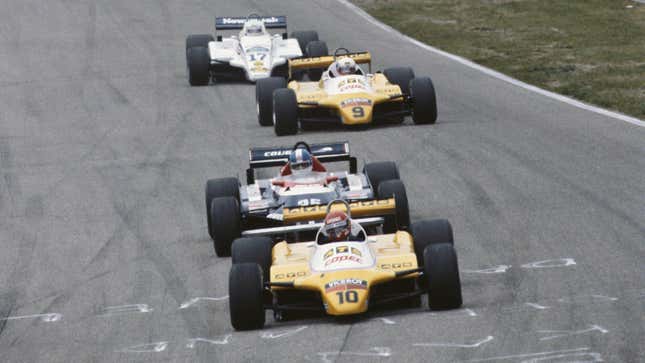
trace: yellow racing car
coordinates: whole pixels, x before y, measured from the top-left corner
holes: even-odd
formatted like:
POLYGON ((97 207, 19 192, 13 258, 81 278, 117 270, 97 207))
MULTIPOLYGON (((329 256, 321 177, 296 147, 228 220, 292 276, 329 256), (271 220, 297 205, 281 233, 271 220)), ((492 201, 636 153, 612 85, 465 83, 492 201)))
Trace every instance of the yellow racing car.
POLYGON ((304 82, 293 80, 287 83, 284 78, 274 77, 259 80, 256 84, 256 102, 259 125, 268 126, 273 125, 278 136, 296 134, 301 125, 320 123, 339 123, 350 126, 364 126, 376 121, 391 121, 402 122, 405 116, 411 115, 415 124, 434 124, 437 118, 437 110, 435 90, 432 81, 429 77, 415 77, 412 68, 402 67, 385 69, 383 72, 371 73, 371 56, 369 52, 351 53, 343 48, 335 50, 334 55, 309 58, 291 59, 288 64, 290 76, 307 72, 314 81, 304 82), (362 70, 359 64, 368 64, 368 73, 362 70))
POLYGON ((359 314, 377 306, 409 301, 420 303, 420 296, 427 293, 430 309, 437 310, 460 308, 462 297, 457 257, 453 244, 453 236, 450 224, 447 220, 422 221, 413 223, 409 231, 400 230, 392 234, 368 235, 364 227, 382 222, 382 218, 363 218, 351 219, 351 207, 346 201, 336 200, 327 206, 303 207, 285 212, 293 218, 301 216, 303 220, 321 220, 324 216, 324 222, 298 225, 304 229, 320 229, 314 241, 291 243, 279 239, 277 243, 270 237, 251 237, 235 239, 232 248, 232 265, 229 277, 229 302, 231 324, 237 330, 261 329, 265 323, 265 310, 273 310, 276 320, 282 320, 288 312, 316 311, 335 316, 359 314))

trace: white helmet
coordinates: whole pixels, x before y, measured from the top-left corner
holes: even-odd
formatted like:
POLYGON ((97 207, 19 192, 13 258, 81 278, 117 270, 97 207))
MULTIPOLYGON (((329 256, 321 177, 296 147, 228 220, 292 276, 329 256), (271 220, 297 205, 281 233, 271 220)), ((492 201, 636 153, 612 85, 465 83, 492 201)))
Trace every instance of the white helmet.
POLYGON ((355 74, 356 72, 357 67, 356 63, 353 58, 347 57, 341 57, 343 58, 339 58, 336 62, 336 73, 339 75, 346 75, 355 74))
POLYGON ((245 27, 245 34, 248 36, 255 36, 263 34, 263 23, 261 20, 255 19, 251 19, 246 22, 245 27))

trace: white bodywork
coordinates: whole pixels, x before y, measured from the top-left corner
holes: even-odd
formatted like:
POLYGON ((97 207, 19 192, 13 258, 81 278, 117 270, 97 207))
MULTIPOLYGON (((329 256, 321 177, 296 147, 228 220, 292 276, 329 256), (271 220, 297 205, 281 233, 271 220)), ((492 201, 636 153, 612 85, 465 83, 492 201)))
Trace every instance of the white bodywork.
POLYGON ((314 244, 314 249, 313 254, 310 260, 310 266, 312 270, 320 272, 332 271, 346 269, 351 269, 372 268, 375 264, 376 259, 369 246, 369 240, 358 242, 349 242, 351 241, 329 243, 321 245, 314 244), (338 246, 344 248, 346 252, 338 253, 338 246), (335 249, 335 253, 330 253, 331 249, 335 249))
POLYGON ((267 32, 264 28, 261 34, 250 35, 246 33, 246 24, 239 35, 225 38, 220 41, 209 42, 209 51, 211 59, 211 64, 223 63, 228 64, 233 67, 244 69, 247 79, 253 82, 259 79, 269 77, 273 69, 278 66, 286 64, 288 59, 302 57, 303 54, 296 39, 283 39, 281 35, 277 34, 273 35, 267 32))

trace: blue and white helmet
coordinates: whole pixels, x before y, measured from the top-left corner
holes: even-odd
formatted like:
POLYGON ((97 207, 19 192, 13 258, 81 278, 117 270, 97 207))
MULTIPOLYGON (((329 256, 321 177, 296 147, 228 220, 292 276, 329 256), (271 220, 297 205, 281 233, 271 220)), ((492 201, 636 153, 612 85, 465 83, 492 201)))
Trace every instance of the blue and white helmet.
POLYGON ((289 157, 289 162, 291 170, 294 175, 303 175, 307 174, 311 172, 313 168, 313 159, 310 153, 306 149, 302 148, 299 148, 293 151, 292 151, 289 157))

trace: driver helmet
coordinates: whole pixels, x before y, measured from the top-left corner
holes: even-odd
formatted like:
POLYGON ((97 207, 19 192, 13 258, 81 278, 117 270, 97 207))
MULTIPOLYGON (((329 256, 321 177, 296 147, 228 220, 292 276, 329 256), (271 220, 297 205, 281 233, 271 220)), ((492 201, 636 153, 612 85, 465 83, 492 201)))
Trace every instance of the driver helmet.
POLYGON ((289 162, 292 174, 296 176, 309 174, 313 169, 313 159, 310 153, 306 149, 302 148, 298 148, 291 153, 289 157, 289 162))
POLYGON ((355 74, 357 69, 357 65, 353 58, 348 57, 344 57, 339 59, 336 61, 336 71, 338 75, 348 75, 355 74))
POLYGON ((258 20, 249 20, 246 25, 246 35, 253 36, 261 35, 263 32, 263 22, 258 20))
POLYGON ((335 242, 342 241, 346 240, 349 236, 351 232, 351 220, 345 212, 341 211, 332 211, 326 215, 322 229, 322 233, 326 238, 328 242, 335 242))

